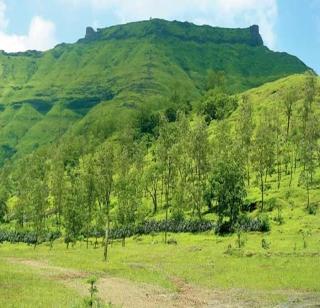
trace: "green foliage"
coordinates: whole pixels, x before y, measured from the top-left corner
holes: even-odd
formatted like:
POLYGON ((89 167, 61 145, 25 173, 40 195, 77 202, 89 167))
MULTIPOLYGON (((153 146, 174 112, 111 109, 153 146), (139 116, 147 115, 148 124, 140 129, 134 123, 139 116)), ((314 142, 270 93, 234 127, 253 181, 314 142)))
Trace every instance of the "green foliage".
POLYGON ((235 160, 230 160, 229 161, 227 157, 225 160, 219 161, 217 165, 214 169, 214 172, 211 181, 212 189, 214 198, 217 202, 217 213, 221 222, 226 217, 230 222, 231 229, 237 222, 240 212, 243 205, 246 194, 244 179, 245 179, 244 172, 242 166, 238 164, 235 160))
MULTIPOLYGON (((197 99, 206 88, 226 88, 226 92, 235 93, 296 73, 302 73, 308 69, 299 59, 284 53, 274 52, 263 46, 261 38, 257 28, 235 29, 216 28, 179 22, 170 22, 157 19, 148 21, 126 24, 99 30, 93 37, 80 40, 73 44, 61 44, 46 52, 29 52, 14 54, 0 53, 1 73, 0 81, 3 86, 0 96, 2 102, 0 116, 0 163, 11 157, 15 159, 51 143, 64 136, 76 137, 82 134, 94 133, 95 137, 103 139, 122 128, 123 124, 134 119, 138 107, 148 105, 151 114, 160 110, 167 110, 172 115, 172 103, 184 101, 183 106, 188 108, 186 103, 197 99)), ((141 132, 152 132, 156 126, 158 116, 141 120, 141 132)), ((233 103, 226 110, 227 115, 232 109, 233 103)), ((225 98, 221 97, 218 105, 223 102, 225 98)))
POLYGON ((204 97, 200 104, 199 109, 199 113, 203 115, 207 123, 209 123, 213 120, 221 120, 226 118, 231 115, 232 112, 237 108, 238 104, 236 98, 222 92, 218 89, 214 90, 210 90, 204 97))
POLYGON ((86 303, 88 307, 100 307, 99 304, 99 300, 97 297, 98 290, 96 285, 97 279, 94 275, 87 280, 87 283, 90 285, 89 289, 90 297, 87 299, 85 299, 85 303, 86 303))

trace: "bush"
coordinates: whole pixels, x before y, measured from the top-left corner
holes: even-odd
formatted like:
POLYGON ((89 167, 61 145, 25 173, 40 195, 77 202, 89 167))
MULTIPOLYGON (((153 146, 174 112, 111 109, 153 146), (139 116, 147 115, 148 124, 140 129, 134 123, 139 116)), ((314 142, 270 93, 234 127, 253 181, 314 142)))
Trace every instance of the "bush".
POLYGON ((183 222, 185 219, 185 215, 183 210, 178 208, 174 208, 171 215, 171 219, 177 223, 183 222))
POLYGON ((277 207, 277 199, 275 198, 271 198, 266 202, 265 206, 265 210, 271 212, 277 207))
POLYGON ((307 207, 307 210, 308 214, 312 215, 316 215, 318 208, 318 204, 316 203, 310 203, 309 207, 307 207))
MULTIPOLYGON (((241 215, 238 221, 237 227, 246 232, 254 231, 257 232, 266 232, 270 231, 270 226, 269 219, 267 215, 262 215, 256 218, 252 218, 246 215, 241 215)), ((232 233, 233 233, 237 231, 235 227, 231 225, 229 221, 224 221, 217 224, 215 229, 215 233, 221 235, 232 233)))
POLYGON ((39 244, 47 241, 52 242, 61 236, 61 233, 57 231, 51 232, 49 232, 40 237, 36 235, 37 234, 32 231, 26 230, 18 230, 20 231, 12 230, 0 230, 0 243, 6 242, 15 243, 26 243, 30 245, 39 244))
MULTIPOLYGON (((126 237, 130 237, 134 235, 145 235, 163 232, 168 231, 166 232, 177 233, 188 232, 193 233, 204 232, 209 231, 214 229, 214 223, 210 221, 206 220, 189 220, 177 221, 170 218, 167 222, 164 220, 157 221, 155 220, 148 220, 142 223, 136 225, 126 226, 117 226, 111 229, 109 235, 111 239, 120 239, 126 237)), ((103 237, 104 236, 104 232, 101 232, 100 236, 103 237)))
POLYGON ((270 226, 269 219, 267 215, 260 215, 260 216, 256 218, 252 218, 244 215, 240 217, 239 221, 240 227, 241 225, 242 230, 249 232, 251 231, 260 232, 266 232, 270 231, 270 226))
POLYGON ((233 233, 234 231, 230 222, 228 221, 222 221, 217 224, 215 228, 215 233, 221 235, 230 234, 228 233, 233 233))

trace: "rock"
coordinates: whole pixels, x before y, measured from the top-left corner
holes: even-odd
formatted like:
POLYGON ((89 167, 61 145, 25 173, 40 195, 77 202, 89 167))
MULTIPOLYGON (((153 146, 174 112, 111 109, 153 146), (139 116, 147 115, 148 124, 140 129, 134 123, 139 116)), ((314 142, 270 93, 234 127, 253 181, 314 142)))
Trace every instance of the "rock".
POLYGON ((259 32, 259 26, 257 25, 253 25, 248 29, 250 29, 251 39, 251 44, 254 46, 258 46, 263 45, 263 41, 261 36, 259 32))

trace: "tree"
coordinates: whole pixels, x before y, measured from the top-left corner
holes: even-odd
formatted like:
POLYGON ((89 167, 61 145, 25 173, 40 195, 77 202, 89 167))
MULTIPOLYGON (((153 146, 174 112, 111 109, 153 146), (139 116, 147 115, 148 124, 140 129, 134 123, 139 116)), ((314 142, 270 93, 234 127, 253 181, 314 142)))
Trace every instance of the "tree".
MULTIPOLYGON (((190 181, 192 173, 192 165, 190 153, 191 151, 191 129, 189 119, 183 113, 179 113, 178 120, 175 124, 174 130, 176 134, 175 137, 176 141, 173 145, 171 150, 171 154, 173 159, 173 164, 175 172, 174 177, 174 184, 172 188, 171 216, 175 219, 183 219, 183 211, 188 208, 189 208, 192 203, 191 188, 190 181)), ((195 214, 195 207, 193 203, 192 209, 195 214)))
MULTIPOLYGON (((164 117, 162 117, 160 123, 159 131, 159 135, 158 139, 156 143, 156 153, 160 166, 161 173, 163 185, 164 199, 165 199, 164 203, 166 224, 167 227, 168 218, 168 214, 169 208, 171 204, 175 175, 175 171, 174 159, 175 161, 174 152, 174 146, 177 140, 177 131, 175 123, 171 123, 164 117)), ((167 241, 167 228, 165 234, 165 244, 167 241)))
POLYGON ((264 202, 265 184, 267 175, 270 171, 273 165, 275 153, 274 144, 274 139, 272 130, 269 119, 267 118, 262 119, 256 131, 254 141, 254 149, 252 157, 253 165, 257 175, 257 181, 258 181, 261 193, 261 211, 264 207, 264 202))
POLYGON ((293 106, 297 99, 297 95, 295 90, 291 89, 285 93, 283 102, 285 114, 287 119, 286 132, 286 138, 288 141, 290 129, 292 116, 293 114, 293 106))
POLYGON ((215 89, 219 89, 219 90, 224 92, 226 89, 226 80, 225 72, 223 71, 219 71, 209 70, 208 74, 207 83, 207 90, 215 89))
POLYGON ((221 159, 215 166, 211 180, 212 189, 214 198, 217 202, 217 211, 219 218, 220 224, 224 218, 228 218, 230 224, 230 228, 233 229, 237 222, 244 200, 246 196, 245 183, 245 174, 244 169, 241 165, 241 162, 233 158, 229 158, 225 159, 221 159))
POLYGON ((199 113, 204 116, 207 123, 209 123, 213 120, 218 119, 216 120, 221 120, 227 118, 237 107, 237 102, 236 98, 225 93, 220 91, 219 89, 214 89, 216 90, 211 90, 207 92, 203 99, 200 103, 199 109, 199 113))
POLYGON ((301 179, 305 186, 307 191, 307 209, 310 210, 310 188, 313 183, 313 178, 317 167, 316 156, 318 150, 319 128, 319 122, 316 115, 311 114, 305 128, 304 138, 303 138, 300 151, 301 159, 303 167, 301 174, 301 179))
POLYGON ((11 178, 9 176, 8 178, 9 170, 9 169, 5 167, 2 167, 2 169, 0 173, 0 223, 4 223, 7 219, 7 215, 8 209, 7 202, 11 194, 10 187, 11 182, 11 178))
POLYGON ((13 173, 13 187, 14 189, 13 194, 17 197, 17 201, 14 210, 14 216, 16 219, 19 227, 23 228, 27 220, 28 216, 29 209, 28 194, 29 172, 29 158, 25 157, 17 162, 17 166, 13 173))
POLYGON ((46 225, 46 219, 48 207, 48 201, 49 193, 47 173, 48 165, 46 158, 46 153, 42 151, 39 151, 34 153, 29 156, 29 178, 27 184, 27 188, 28 192, 27 197, 30 207, 30 218, 36 238, 35 241, 35 246, 40 242, 42 237, 43 237, 46 225))
POLYGON ((307 193, 307 207, 310 211, 310 187, 313 182, 313 178, 317 165, 315 162, 315 156, 317 152, 318 147, 319 131, 319 124, 313 105, 315 99, 316 91, 316 80, 314 75, 310 73, 307 73, 305 78, 305 97, 303 101, 303 105, 301 115, 301 128, 302 132, 301 136, 300 153, 303 169, 301 174, 301 178, 306 187, 307 193))
POLYGON ((63 156, 62 152, 59 147, 54 154, 50 162, 49 181, 50 194, 52 198, 53 207, 56 215, 56 224, 59 231, 60 231, 61 226, 63 198, 65 187, 64 177, 65 169, 63 156))
POLYGON ((239 114, 238 129, 237 131, 240 139, 242 152, 243 152, 246 164, 247 174, 247 185, 250 186, 250 163, 252 147, 253 139, 253 134, 255 126, 253 118, 253 108, 248 96, 244 95, 242 98, 242 102, 239 107, 239 114))
POLYGON ((84 212, 82 206, 83 200, 83 196, 79 178, 79 167, 77 167, 72 169, 68 169, 65 176, 66 187, 64 196, 63 201, 63 211, 65 234, 65 240, 68 249, 70 243, 74 244, 77 240, 83 229, 84 225, 84 212))
POLYGON ((206 124, 203 118, 197 118, 193 124, 193 126, 190 132, 190 142, 189 153, 191 160, 191 196, 194 203, 195 208, 198 215, 199 219, 202 219, 201 210, 203 206, 204 202, 204 195, 208 176, 209 166, 208 154, 209 152, 209 146, 207 128, 206 124))
MULTIPOLYGON (((272 130, 274 136, 275 158, 274 158, 276 165, 277 175, 278 189, 280 189, 281 179, 282 174, 283 154, 285 147, 285 141, 286 137, 281 124, 280 113, 277 106, 276 106, 275 111, 275 112, 271 114, 270 119, 270 130, 272 130)), ((271 164, 273 163, 273 159, 271 156, 271 164)), ((272 166, 270 166, 271 170, 272 166)))
POLYGON ((79 178, 80 186, 82 190, 83 198, 83 203, 85 212, 84 217, 85 215, 84 221, 86 232, 87 249, 89 245, 89 239, 92 228, 92 224, 95 212, 96 195, 95 184, 95 177, 93 159, 92 153, 80 158, 79 165, 79 178))
POLYGON ((125 239, 127 235, 127 230, 134 226, 138 207, 141 203, 142 197, 142 180, 141 176, 143 168, 144 147, 142 144, 138 144, 134 139, 134 132, 132 130, 127 131, 120 137, 117 155, 117 173, 115 189, 115 193, 117 200, 117 223, 123 230, 122 239, 123 237, 123 246, 125 246, 125 239))
POLYGON ((104 258, 106 262, 108 259, 108 251, 111 217, 110 219, 111 199, 111 195, 113 191, 114 187, 115 161, 114 148, 114 144, 111 142, 107 142, 101 146, 101 148, 94 154, 94 169, 95 187, 97 195, 98 202, 100 207, 105 209, 106 217, 105 238, 104 249, 104 258))
POLYGON ((147 159, 143 173, 144 183, 145 189, 147 193, 150 197, 152 201, 153 207, 153 214, 156 214, 158 210, 158 198, 160 186, 159 184, 161 175, 160 172, 160 167, 153 152, 154 152, 153 148, 151 152, 147 157, 147 159))

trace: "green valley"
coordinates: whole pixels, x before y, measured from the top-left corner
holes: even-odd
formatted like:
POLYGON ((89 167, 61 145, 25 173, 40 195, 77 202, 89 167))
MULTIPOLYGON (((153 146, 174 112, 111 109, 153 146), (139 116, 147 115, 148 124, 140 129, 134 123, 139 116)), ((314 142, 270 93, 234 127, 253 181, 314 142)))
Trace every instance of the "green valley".
POLYGON ((0 54, 0 284, 0 307, 317 307, 320 301, 319 267, 320 255, 320 159, 320 80, 314 71, 297 58, 286 53, 272 51, 264 45, 258 26, 232 29, 197 25, 186 22, 152 19, 99 29, 87 28, 85 37, 72 44, 61 44, 45 52, 32 51, 0 54))

